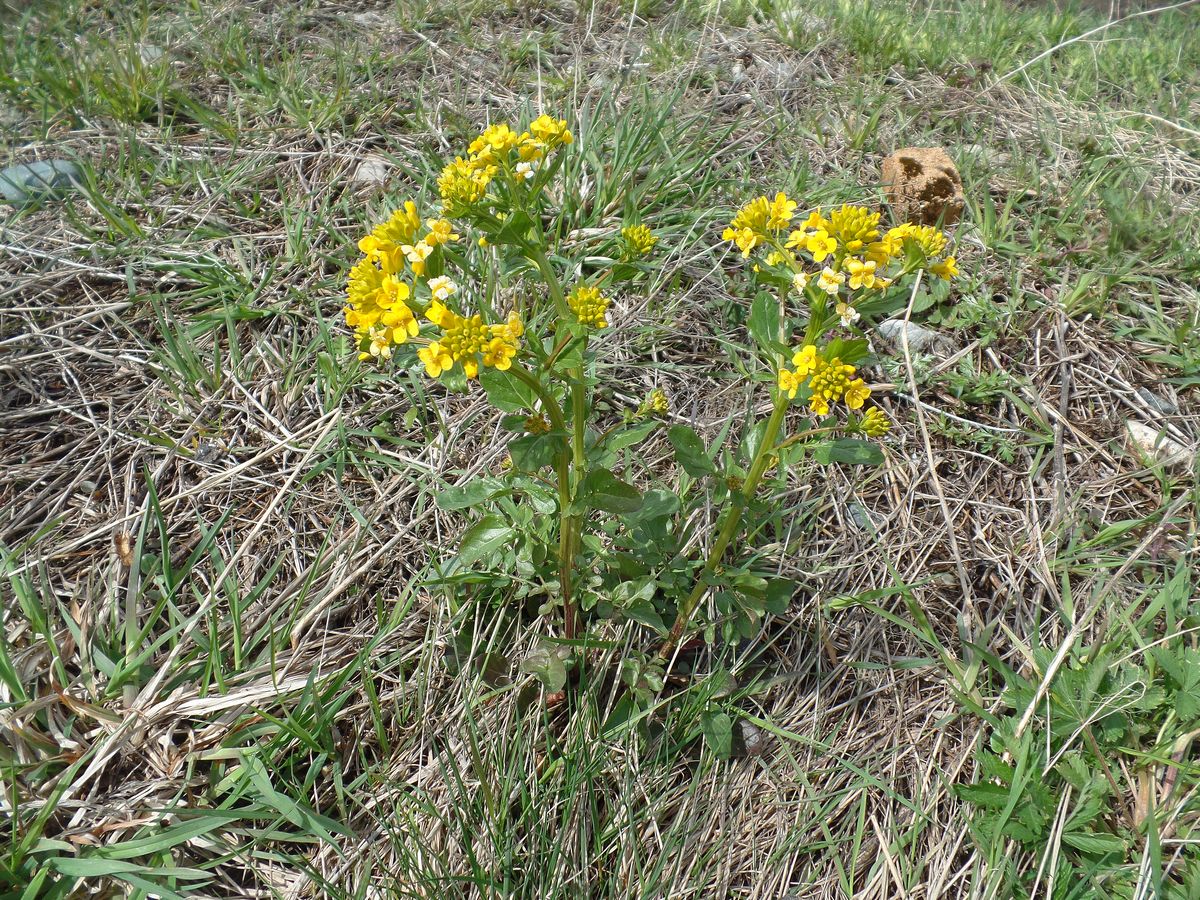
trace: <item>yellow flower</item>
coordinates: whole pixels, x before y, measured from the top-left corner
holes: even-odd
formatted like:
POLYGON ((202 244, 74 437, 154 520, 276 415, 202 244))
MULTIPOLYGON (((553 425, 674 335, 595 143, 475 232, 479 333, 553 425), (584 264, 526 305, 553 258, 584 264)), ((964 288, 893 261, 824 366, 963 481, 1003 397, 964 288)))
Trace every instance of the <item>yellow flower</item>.
POLYGON ((760 196, 745 204, 735 215, 730 224, 731 228, 735 231, 748 229, 761 236, 765 236, 768 229, 768 221, 771 216, 771 203, 766 196, 760 196))
POLYGON ((879 236, 878 224, 880 219, 880 213, 861 206, 845 205, 831 213, 828 222, 828 232, 839 241, 848 253, 856 253, 879 236))
MULTIPOLYGON (((391 355, 391 343, 388 337, 386 328, 373 328, 369 333, 370 338, 369 351, 369 356, 387 360, 391 355)), ((360 354, 360 358, 364 358, 364 354, 360 354)))
POLYGON ((434 249, 423 240, 414 245, 402 245, 400 249, 408 261, 413 273, 418 276, 423 275, 425 270, 425 262, 434 249))
POLYGON ((781 230, 787 227, 791 220, 798 204, 790 199, 782 192, 777 192, 774 199, 770 204, 766 225, 769 230, 776 231, 781 230))
POLYGON ((430 230, 422 240, 431 247, 441 244, 458 241, 461 236, 454 232, 452 223, 445 219, 431 219, 426 221, 426 227, 430 230))
POLYGON ((866 399, 870 396, 871 392, 870 388, 865 384, 861 378, 850 381, 846 386, 844 392, 844 399, 848 408, 857 410, 862 407, 866 399))
POLYGON ((477 243, 480 248, 485 248, 489 246, 489 242, 485 236, 479 236, 477 243))
POLYGON ((797 272, 793 274, 792 283, 793 289, 798 293, 803 293, 808 285, 810 278, 809 274, 804 272, 797 272))
POLYGON ((387 337, 392 344, 403 344, 411 337, 416 337, 419 332, 419 325, 411 309, 403 304, 399 304, 395 308, 384 311, 380 320, 387 329, 387 337))
POLYGON ((818 230, 806 238, 806 247, 815 262, 820 263, 837 250, 837 240, 823 230, 818 230))
POLYGON ((370 257, 364 257, 351 268, 348 279, 347 288, 348 299, 351 305, 361 312, 365 312, 367 308, 376 305, 376 297, 383 284, 384 275, 374 263, 370 257))
POLYGON ((897 239, 902 242, 911 241, 919 247, 927 258, 933 258, 939 256, 945 249, 947 242, 947 238, 945 234, 933 226, 917 225, 910 223, 905 223, 889 230, 886 236, 897 239))
POLYGON ((823 415, 828 412, 828 402, 840 399, 850 385, 850 378, 855 372, 855 367, 844 363, 837 357, 827 362, 818 356, 816 370, 809 382, 814 397, 810 404, 814 412, 823 415))
POLYGON ((426 318, 437 326, 444 328, 449 326, 458 316, 439 301, 435 300, 430 304, 425 313, 426 318))
POLYGON ((520 142, 518 146, 518 154, 521 160, 525 162, 535 162, 541 160, 545 154, 545 147, 537 140, 532 137, 528 132, 524 132, 520 138, 520 142))
POLYGON ((731 226, 726 228, 723 232, 723 239, 733 241, 744 257, 748 257, 754 248, 763 242, 763 238, 751 228, 747 227, 741 228, 735 228, 731 226))
POLYGON ((417 334, 419 329, 414 314, 405 302, 412 292, 409 286, 394 276, 381 271, 370 257, 364 257, 351 269, 347 290, 348 305, 344 311, 347 325, 355 330, 360 346, 365 340, 369 342, 369 353, 360 353, 360 358, 374 357, 386 359, 391 355, 391 345, 405 343, 408 338, 417 334))
POLYGON ((828 220, 824 219, 822 213, 822 208, 819 207, 812 210, 801 227, 806 230, 810 230, 827 229, 829 224, 828 220))
POLYGON ((871 437, 881 437, 889 432, 892 425, 880 408, 873 406, 865 412, 858 426, 861 432, 871 437))
POLYGON ((854 258, 846 259, 845 267, 849 277, 848 285, 852 290, 874 287, 876 280, 875 272, 876 264, 872 259, 864 262, 854 258))
POLYGON ((836 311, 843 327, 848 327, 861 318, 860 313, 850 304, 843 302, 836 303, 836 311))
POLYGON ((845 282, 845 274, 840 272, 835 271, 829 267, 825 267, 820 274, 818 281, 818 287, 822 290, 831 295, 837 295, 839 286, 845 282))
POLYGON ((798 389, 803 381, 803 376, 799 373, 785 368, 781 368, 778 375, 778 385, 780 390, 787 395, 789 399, 794 399, 798 389))
POLYGON ((797 367, 796 376, 802 381, 816 370, 819 359, 816 346, 809 344, 804 346, 793 355, 793 365, 797 367))
POLYGON ((471 155, 502 155, 518 145, 520 138, 507 124, 496 124, 488 127, 469 145, 468 150, 471 155))
POLYGON ((610 299, 602 296, 598 288, 581 284, 575 287, 568 297, 568 304, 580 323, 597 329, 607 327, 606 313, 611 303, 610 299))
POLYGON ((632 257, 645 256, 651 252, 659 240, 645 224, 631 224, 624 226, 621 230, 621 235, 626 247, 628 255, 632 257))
POLYGON ((954 255, 949 255, 942 261, 930 266, 929 271, 933 274, 948 281, 958 276, 960 273, 954 255))
POLYGON ((457 291, 457 286, 448 276, 440 276, 430 280, 428 283, 429 288, 433 297, 437 301, 445 301, 457 291))
POLYGON ((420 226, 421 220, 415 205, 412 201, 406 201, 403 208, 395 210, 386 222, 376 226, 369 235, 360 240, 358 247, 360 251, 369 256, 385 254, 403 244, 412 242, 420 226))
POLYGON ((563 144, 571 144, 573 140, 573 135, 567 127, 566 121, 561 119, 555 119, 548 115, 543 114, 530 123, 529 130, 535 138, 548 148, 552 149, 563 144))
POLYGON ((866 247, 864 256, 869 261, 873 261, 880 267, 884 267, 894 258, 900 256, 903 252, 903 240, 892 233, 893 229, 876 241, 869 243, 866 247))
POLYGON ((666 415, 670 410, 670 404, 669 399, 665 391, 659 387, 651 390, 647 398, 646 405, 650 412, 657 415, 666 415))
POLYGON ((478 159, 473 161, 458 158, 446 165, 438 179, 438 185, 441 198, 451 214, 456 214, 476 203, 483 197, 494 173, 494 166, 482 165, 478 159))
POLYGON ((454 360, 442 345, 436 341, 418 350, 418 357, 425 367, 426 373, 431 377, 436 378, 454 366, 454 360))

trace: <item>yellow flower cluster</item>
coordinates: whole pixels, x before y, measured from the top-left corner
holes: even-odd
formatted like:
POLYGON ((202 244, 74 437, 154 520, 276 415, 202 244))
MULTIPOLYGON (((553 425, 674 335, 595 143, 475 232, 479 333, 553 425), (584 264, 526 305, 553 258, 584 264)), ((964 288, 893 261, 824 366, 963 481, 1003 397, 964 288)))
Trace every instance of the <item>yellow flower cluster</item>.
POLYGON ((417 351, 429 377, 437 378, 460 361, 467 378, 476 378, 481 365, 502 370, 508 369, 519 348, 524 326, 516 313, 511 313, 507 322, 499 325, 486 325, 478 314, 468 318, 453 312, 440 302, 434 299, 426 310, 425 317, 441 329, 441 337, 417 351))
POLYGON ((867 436, 877 438, 885 435, 891 430, 891 423, 879 407, 871 407, 864 414, 858 424, 859 431, 867 436))
POLYGON ((831 402, 842 401, 851 409, 861 409, 871 392, 861 378, 854 378, 856 370, 854 366, 844 363, 837 357, 827 360, 814 344, 807 344, 795 352, 792 359, 795 369, 781 368, 778 377, 779 388, 791 399, 795 397, 799 389, 807 380, 811 395, 808 407, 819 416, 828 414, 831 402))
POLYGON ((770 242, 774 236, 788 227, 798 203, 791 200, 782 192, 778 192, 773 201, 764 196, 754 199, 740 209, 722 235, 724 240, 733 241, 742 252, 743 257, 748 257, 756 247, 770 242))
POLYGON ((649 228, 643 224, 625 225, 621 230, 621 235, 625 245, 627 255, 631 258, 646 256, 651 252, 658 241, 657 237, 653 235, 649 228))
POLYGON ((667 393, 662 388, 654 388, 645 397, 637 411, 638 417, 664 417, 670 412, 670 402, 667 393))
POLYGON ((608 327, 606 314, 611 302, 609 298, 602 296, 598 288, 581 284, 575 287, 567 297, 568 304, 580 323, 598 329, 608 327))
MULTIPOLYGON (((906 255, 906 245, 913 245, 920 251, 925 266, 932 274, 948 280, 960 274, 954 256, 946 254, 947 236, 934 227, 903 224, 883 232, 880 227, 881 214, 864 206, 844 205, 825 216, 819 208, 810 213, 805 221, 785 237, 781 233, 790 226, 797 204, 780 191, 773 200, 764 195, 754 199, 740 209, 723 233, 723 238, 733 242, 746 258, 758 247, 770 248, 764 260, 770 266, 786 265, 793 270, 793 287, 801 293, 810 285, 834 297, 846 286, 851 292, 886 288, 893 281, 884 274, 892 262, 906 255), (804 253, 819 267, 818 271, 807 271, 798 253, 804 253)), ((852 305, 846 304, 846 311, 839 310, 844 325, 853 322, 858 316, 852 305)))
POLYGON ((347 306, 344 311, 347 325, 355 330, 360 349, 360 358, 389 358, 393 347, 417 336, 419 331, 416 314, 410 305, 413 295, 413 286, 425 273, 426 262, 438 245, 460 240, 451 223, 444 219, 427 219, 424 224, 427 233, 417 239, 422 230, 422 219, 414 203, 409 201, 359 241, 358 247, 364 256, 350 269, 347 286, 347 306))
POLYGON ((511 174, 514 179, 521 182, 533 180, 539 163, 551 152, 574 141, 565 121, 542 114, 530 124, 529 130, 519 134, 506 124, 491 125, 470 143, 466 157, 459 157, 445 166, 437 181, 443 204, 451 214, 460 215, 483 199, 492 180, 502 170, 511 174))

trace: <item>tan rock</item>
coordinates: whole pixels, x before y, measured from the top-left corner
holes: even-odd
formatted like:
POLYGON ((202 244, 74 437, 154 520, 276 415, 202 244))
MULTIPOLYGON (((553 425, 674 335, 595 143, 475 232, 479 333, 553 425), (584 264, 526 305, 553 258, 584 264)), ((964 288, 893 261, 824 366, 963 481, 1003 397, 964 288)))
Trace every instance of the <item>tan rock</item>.
POLYGON ((964 204, 961 178, 954 163, 942 148, 910 148, 899 149, 885 159, 882 165, 882 181, 896 221, 928 225, 951 225, 959 220, 964 204))

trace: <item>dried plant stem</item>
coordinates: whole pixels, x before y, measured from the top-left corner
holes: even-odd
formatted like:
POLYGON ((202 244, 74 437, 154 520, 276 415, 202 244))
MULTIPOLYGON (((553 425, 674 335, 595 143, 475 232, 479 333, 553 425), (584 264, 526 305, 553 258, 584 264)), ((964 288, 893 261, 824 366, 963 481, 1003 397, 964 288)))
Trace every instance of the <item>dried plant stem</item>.
POLYGON ((775 407, 767 423, 761 442, 758 447, 749 472, 741 488, 733 497, 719 531, 692 590, 679 609, 674 623, 658 654, 663 659, 669 656, 681 640, 694 613, 708 586, 706 578, 719 564, 729 543, 739 531, 745 507, 753 496, 774 455, 776 442, 788 405, 788 398, 781 391, 776 400, 775 407))

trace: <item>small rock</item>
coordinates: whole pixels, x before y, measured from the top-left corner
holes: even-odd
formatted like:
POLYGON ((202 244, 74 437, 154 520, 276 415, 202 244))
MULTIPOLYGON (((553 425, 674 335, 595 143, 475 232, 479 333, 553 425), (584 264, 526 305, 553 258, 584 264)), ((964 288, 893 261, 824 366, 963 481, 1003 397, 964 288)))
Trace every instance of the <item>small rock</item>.
POLYGON ((380 13, 373 11, 364 11, 353 14, 351 18, 354 23, 365 28, 377 28, 387 23, 386 18, 380 13))
POLYGON ((1164 433, 1142 423, 1130 420, 1126 424, 1129 438, 1134 449, 1143 456, 1157 463, 1167 467, 1186 465, 1195 459, 1195 451, 1168 437, 1164 433))
POLYGON ((58 196, 73 188, 78 188, 83 179, 82 172, 77 164, 65 160, 55 159, 19 164, 0 170, 0 195, 9 203, 20 205, 45 197, 58 196))
POLYGON ((357 165, 351 178, 352 182, 359 185, 366 185, 375 186, 384 184, 388 178, 389 165, 385 158, 377 154, 372 154, 363 158, 357 165))
POLYGON ((980 144, 965 144, 959 150, 960 159, 965 157, 974 159, 984 166, 990 169, 1006 167, 1011 161, 1011 154, 980 144))
POLYGON ((1136 392, 1146 405, 1156 412, 1163 415, 1172 416, 1179 415, 1180 409, 1177 403, 1172 400, 1161 397, 1152 392, 1148 389, 1143 387, 1138 387, 1136 392))
POLYGON ((915 323, 893 318, 879 323, 876 330, 882 338, 897 349, 903 349, 905 336, 909 350, 913 352, 925 352, 938 354, 951 355, 957 351, 956 343, 949 337, 915 323))
POLYGON ((927 225, 951 225, 958 221, 964 205, 961 177, 955 165, 942 148, 911 148, 899 149, 884 160, 882 166, 882 180, 895 220, 927 225))
POLYGON ((158 62, 165 54, 165 50, 157 45, 149 43, 140 43, 137 48, 138 54, 143 65, 148 66, 158 62))

